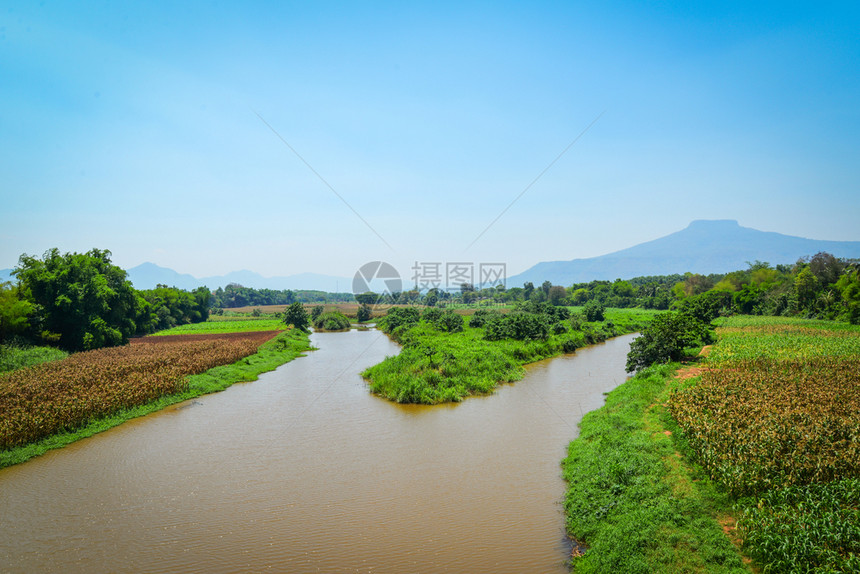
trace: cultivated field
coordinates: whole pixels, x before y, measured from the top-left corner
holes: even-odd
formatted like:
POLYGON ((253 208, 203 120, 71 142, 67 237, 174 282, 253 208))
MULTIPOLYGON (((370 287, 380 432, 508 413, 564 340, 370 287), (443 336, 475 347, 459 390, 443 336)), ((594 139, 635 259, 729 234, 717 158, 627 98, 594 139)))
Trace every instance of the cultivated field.
POLYGON ((226 335, 182 337, 158 337, 135 339, 129 345, 77 353, 63 359, 17 370, 0 375, 0 451, 33 442, 58 432, 75 429, 92 420, 184 390, 187 375, 202 373, 214 367, 233 363, 256 352, 260 345, 279 333, 267 331, 226 335))
POLYGON ((840 323, 761 317, 729 318, 718 331, 718 341, 699 380, 673 394, 667 404, 703 469, 739 500, 743 513, 738 525, 746 551, 772 572, 860 572, 860 371, 860 327, 840 323))

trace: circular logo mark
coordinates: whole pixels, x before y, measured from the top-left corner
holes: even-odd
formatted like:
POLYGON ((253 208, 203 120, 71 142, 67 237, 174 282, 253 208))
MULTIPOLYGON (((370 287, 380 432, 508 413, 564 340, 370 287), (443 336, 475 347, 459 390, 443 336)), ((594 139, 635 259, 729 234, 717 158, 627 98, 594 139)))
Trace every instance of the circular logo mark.
POLYGON ((388 263, 380 261, 373 261, 362 265, 356 273, 353 280, 353 293, 357 295, 370 292, 376 293, 381 295, 401 293, 402 283, 399 274, 393 266, 388 263))

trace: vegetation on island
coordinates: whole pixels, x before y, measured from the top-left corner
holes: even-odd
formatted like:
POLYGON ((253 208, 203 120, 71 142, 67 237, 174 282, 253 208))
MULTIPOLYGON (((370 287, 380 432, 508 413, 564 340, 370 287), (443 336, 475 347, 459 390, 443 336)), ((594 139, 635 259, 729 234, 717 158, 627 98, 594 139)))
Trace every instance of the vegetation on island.
POLYGON ((426 308, 423 312, 416 307, 393 307, 377 322, 377 326, 403 345, 401 352, 364 371, 363 375, 369 382, 371 391, 395 402, 433 404, 442 402, 459 401, 470 395, 490 393, 498 384, 515 381, 522 377, 524 364, 575 350, 619 334, 637 331, 651 319, 653 312, 640 310, 606 310, 606 321, 589 322, 580 311, 543 303, 526 303, 510 313, 504 314, 494 310, 478 310, 468 318, 449 310, 426 308))

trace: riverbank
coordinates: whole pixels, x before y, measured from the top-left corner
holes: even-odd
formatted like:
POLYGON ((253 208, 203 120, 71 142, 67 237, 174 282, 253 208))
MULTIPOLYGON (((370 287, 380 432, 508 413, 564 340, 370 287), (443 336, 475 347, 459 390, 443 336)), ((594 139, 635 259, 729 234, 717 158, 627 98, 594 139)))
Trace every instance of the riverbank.
POLYGON ((571 558, 576 573, 622 572, 627 573, 676 572, 749 573, 739 552, 725 534, 732 531, 736 518, 729 509, 733 506, 727 495, 719 491, 701 470, 681 455, 685 449, 676 436, 677 427, 663 405, 678 382, 674 377, 678 363, 645 369, 607 395, 604 407, 586 414, 580 425, 580 436, 569 445, 567 458, 562 462, 563 474, 568 486, 564 504, 569 534, 584 545, 584 550, 571 558))
POLYGON ((149 414, 174 404, 207 394, 221 391, 236 383, 256 380, 259 374, 272 370, 302 355, 305 351, 312 350, 307 333, 293 329, 277 336, 259 347, 256 353, 245 357, 231 364, 219 366, 199 374, 187 376, 185 388, 179 392, 166 395, 140 405, 121 410, 108 416, 98 418, 72 431, 60 432, 30 443, 0 451, 0 468, 20 463, 45 453, 50 450, 62 447, 119 425, 128 420, 149 414))
POLYGON ((717 343, 700 363, 682 368, 677 364, 647 368, 609 394, 605 406, 583 417, 580 437, 569 445, 568 457, 561 464, 569 485, 565 500, 568 533, 585 544, 585 552, 571 559, 575 572, 751 572, 753 565, 772 572, 856 572, 860 563, 858 452, 857 441, 860 393, 860 328, 843 323, 780 318, 738 316, 720 320, 717 343))

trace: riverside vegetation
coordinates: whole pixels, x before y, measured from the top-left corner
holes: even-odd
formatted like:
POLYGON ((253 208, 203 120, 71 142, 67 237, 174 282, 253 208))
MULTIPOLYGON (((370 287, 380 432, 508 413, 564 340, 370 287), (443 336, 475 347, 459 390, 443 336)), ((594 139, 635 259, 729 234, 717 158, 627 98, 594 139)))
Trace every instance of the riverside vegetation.
POLYGON ((676 378, 678 363, 648 367, 608 395, 605 407, 584 416, 579 439, 572 442, 562 468, 569 483, 565 504, 570 534, 589 546, 586 552, 572 560, 576 572, 739 572, 750 570, 723 532, 728 533, 759 569, 772 573, 860 572, 860 328, 841 323, 780 318, 739 316, 718 320, 717 342, 705 362, 686 370, 689 377, 676 378))
POLYGON ((523 364, 565 353, 570 353, 583 346, 599 342, 613 336, 638 330, 650 320, 655 312, 643 310, 624 310, 596 308, 587 317, 584 309, 559 307, 544 303, 528 303, 507 314, 492 310, 478 310, 473 315, 465 317, 451 310, 443 311, 437 308, 393 307, 377 322, 378 327, 404 346, 401 352, 364 371, 372 392, 395 402, 431 404, 462 400, 469 395, 490 393, 498 384, 519 380, 524 374, 523 364))

